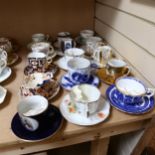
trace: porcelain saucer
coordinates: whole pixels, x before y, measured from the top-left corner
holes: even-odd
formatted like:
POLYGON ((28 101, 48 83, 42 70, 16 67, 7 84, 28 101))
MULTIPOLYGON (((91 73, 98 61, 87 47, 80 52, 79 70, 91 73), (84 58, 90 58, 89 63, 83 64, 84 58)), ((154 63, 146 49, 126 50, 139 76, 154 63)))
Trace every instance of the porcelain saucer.
POLYGON ((18 62, 16 61, 20 58, 19 57, 16 53, 11 53, 11 55, 9 55, 7 62, 8 67, 9 66, 12 65, 16 62, 18 62))
POLYGON ((95 114, 89 117, 84 117, 86 116, 81 115, 76 111, 76 107, 71 103, 69 95, 66 95, 63 99, 60 105, 60 110, 64 118, 68 121, 74 124, 80 125, 83 126, 89 126, 97 124, 102 122, 109 116, 110 112, 110 105, 109 101, 106 100, 106 101, 103 99, 104 104, 102 105, 101 110, 100 110, 95 114))
MULTIPOLYGON (((58 66, 54 64, 50 64, 47 68, 45 72, 50 72, 54 75, 58 70, 58 66)), ((34 73, 33 68, 29 66, 26 66, 24 70, 24 74, 27 75, 34 73)))
MULTIPOLYGON (((69 90, 74 86, 78 84, 74 82, 70 79, 69 74, 70 73, 65 73, 67 74, 63 75, 60 81, 60 84, 64 89, 69 90)), ((97 76, 93 75, 92 75, 88 78, 90 79, 86 82, 84 83, 90 84, 96 86, 98 86, 100 81, 99 82, 99 78, 97 76)))
POLYGON ((68 70, 67 62, 65 58, 66 57, 63 57, 59 59, 56 63, 58 66, 60 68, 64 70, 68 70))
POLYGON ((2 72, 0 75, 0 83, 9 78, 12 72, 11 68, 10 67, 6 67, 2 72))
POLYGON ((100 79, 102 81, 107 84, 111 85, 112 83, 113 85, 116 79, 117 78, 124 75, 126 71, 125 69, 122 74, 123 75, 120 75, 117 77, 112 76, 107 74, 106 72, 106 68, 102 68, 98 69, 96 73, 100 79))
POLYGON ((44 126, 40 126, 36 131, 33 131, 33 132, 26 129, 25 129, 21 123, 18 113, 16 113, 12 120, 11 125, 12 132, 19 138, 25 141, 32 142, 41 141, 51 137, 55 135, 61 127, 63 122, 63 118, 59 110, 55 106, 51 105, 49 105, 50 110, 53 112, 54 112, 55 115, 54 115, 52 120, 48 122, 45 122, 44 126))
POLYGON ((116 89, 115 85, 112 85, 107 89, 106 94, 108 98, 111 103, 112 106, 121 111, 126 113, 133 114, 137 114, 135 115, 142 114, 146 113, 150 111, 154 108, 154 99, 153 97, 147 98, 149 97, 144 97, 144 99, 143 103, 138 104, 134 105, 127 105, 122 102, 120 102, 119 98, 118 100, 118 95, 116 95, 116 93, 117 89, 116 89))
POLYGON ((1 86, 0 87, 0 104, 2 104, 3 103, 7 93, 7 90, 1 86))

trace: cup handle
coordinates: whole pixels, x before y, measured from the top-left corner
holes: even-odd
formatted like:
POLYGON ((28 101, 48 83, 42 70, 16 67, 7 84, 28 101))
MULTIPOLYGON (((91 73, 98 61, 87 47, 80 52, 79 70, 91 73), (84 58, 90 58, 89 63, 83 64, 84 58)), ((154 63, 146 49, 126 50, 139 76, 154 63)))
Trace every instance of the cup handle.
POLYGON ((131 67, 128 66, 124 67, 128 70, 127 71, 123 76, 128 76, 131 72, 131 67))
POLYGON ((46 36, 46 41, 48 41, 50 37, 50 35, 48 33, 46 36))
POLYGON ((150 98, 154 96, 155 90, 154 88, 147 88, 146 94, 143 96, 150 98))
POLYGON ((53 57, 54 49, 52 45, 50 45, 50 49, 48 53, 47 58, 48 63, 51 63, 53 61, 53 57))

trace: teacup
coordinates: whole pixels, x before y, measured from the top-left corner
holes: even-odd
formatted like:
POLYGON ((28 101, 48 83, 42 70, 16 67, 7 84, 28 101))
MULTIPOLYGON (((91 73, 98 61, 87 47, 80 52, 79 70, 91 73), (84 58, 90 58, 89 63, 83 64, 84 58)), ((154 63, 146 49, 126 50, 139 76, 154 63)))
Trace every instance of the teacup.
POLYGON ((22 98, 25 97, 35 95, 39 92, 36 91, 41 88, 44 84, 46 82, 50 81, 51 78, 53 78, 53 74, 51 73, 40 73, 37 72, 33 73, 25 77, 23 84, 20 87, 20 95, 22 98))
POLYGON ((95 49, 93 52, 93 55, 92 56, 94 60, 95 60, 99 67, 101 67, 101 68, 106 66, 107 61, 112 57, 112 50, 110 46, 106 46, 103 44, 96 44, 95 49))
POLYGON ((0 40, 0 49, 5 50, 8 54, 11 53, 13 48, 12 45, 11 41, 7 38, 1 37, 0 40))
POLYGON ((39 42, 35 43, 31 46, 32 52, 42 52, 46 54, 47 58, 47 60, 52 62, 52 55, 54 54, 54 50, 51 44, 47 42, 39 42))
POLYGON ((125 76, 129 75, 130 71, 131 73, 131 68, 128 66, 126 62, 120 59, 113 58, 109 60, 108 61, 106 67, 106 74, 114 77, 115 79, 121 76, 125 76))
POLYGON ((88 81, 90 76, 91 70, 90 66, 91 64, 89 60, 85 58, 79 57, 75 58, 74 58, 68 61, 67 66, 68 64, 69 75, 71 80, 77 84, 79 84, 84 83, 88 81))
POLYGON ((35 131, 40 127, 42 127, 49 124, 50 123, 52 123, 52 116, 54 116, 54 114, 52 114, 48 107, 48 100, 42 96, 38 95, 34 95, 36 96, 30 96, 26 98, 20 100, 19 105, 18 103, 17 109, 20 119, 21 123, 25 129, 26 129, 33 132, 34 131, 35 131))
POLYGON ((0 76, 1 74, 6 67, 7 65, 7 61, 5 59, 1 59, 0 57, 0 76))
POLYGON ((75 106, 77 110, 77 112, 86 117, 88 117, 96 113, 97 111, 98 113, 100 102, 101 93, 100 93, 99 89, 94 86, 87 84, 83 84, 81 85, 77 85, 72 88, 70 94, 71 101, 75 106))
POLYGON ((90 30, 84 30, 80 31, 80 36, 84 38, 86 38, 94 36, 94 31, 90 30))
POLYGON ((85 52, 83 49, 77 48, 71 48, 66 50, 65 49, 64 56, 67 63, 70 59, 77 57, 83 57, 85 52))
POLYGON ((115 83, 117 89, 116 90, 116 96, 117 94, 120 101, 121 102, 127 105, 134 105, 143 103, 144 99, 144 97, 150 98, 151 97, 154 95, 154 89, 150 88, 147 88, 141 81, 136 78, 132 77, 122 77, 118 79, 117 79, 115 83))
POLYGON ((35 71, 40 72, 45 72, 45 71, 49 64, 48 63, 47 59, 46 54, 45 54, 41 52, 32 52, 28 54, 28 66, 29 66, 33 69, 34 73, 35 71))
POLYGON ((49 37, 49 35, 46 35, 42 33, 35 33, 37 34, 33 34, 32 37, 32 41, 35 42, 41 42, 48 41, 49 37))
POLYGON ((65 37, 67 38, 62 38, 60 44, 60 48, 62 52, 63 50, 63 52, 68 49, 75 47, 75 43, 72 38, 71 38, 65 37))

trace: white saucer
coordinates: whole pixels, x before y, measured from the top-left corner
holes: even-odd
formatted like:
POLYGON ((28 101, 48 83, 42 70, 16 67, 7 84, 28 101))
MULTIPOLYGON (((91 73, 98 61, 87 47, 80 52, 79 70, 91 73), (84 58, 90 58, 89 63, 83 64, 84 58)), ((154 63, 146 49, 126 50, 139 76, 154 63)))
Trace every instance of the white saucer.
POLYGON ((103 100, 104 103, 100 111, 93 115, 89 117, 88 118, 81 115, 76 111, 76 109, 72 103, 71 103, 69 95, 66 95, 63 99, 60 105, 60 110, 64 118, 68 121, 74 124, 75 124, 83 126, 89 126, 97 124, 102 122, 103 121, 109 116, 110 112, 110 105, 109 101, 107 101, 103 100))
POLYGON ((4 100, 6 96, 7 92, 7 90, 1 86, 0 87, 0 104, 3 103, 4 100))
POLYGON ((65 57, 63 57, 59 59, 56 63, 58 66, 60 68, 64 70, 68 70, 67 61, 66 62, 65 57))
POLYGON ((0 83, 7 79, 8 78, 9 78, 12 72, 11 68, 10 67, 6 67, 2 72, 0 75, 0 83))

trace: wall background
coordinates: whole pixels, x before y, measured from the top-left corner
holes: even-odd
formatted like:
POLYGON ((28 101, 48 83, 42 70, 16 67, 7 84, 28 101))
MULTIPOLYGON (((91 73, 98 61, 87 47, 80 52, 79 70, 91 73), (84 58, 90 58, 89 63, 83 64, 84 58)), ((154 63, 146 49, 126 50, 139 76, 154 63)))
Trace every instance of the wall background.
POLYGON ((76 34, 82 29, 90 28, 91 29, 93 28, 94 6, 94 0, 57 0, 53 1, 49 0, 34 0, 30 1, 26 0, 16 0, 12 1, 6 0, 5 1, 1 1, 0 10, 0 36, 7 36, 14 38, 22 44, 24 45, 28 43, 31 39, 31 35, 34 33, 42 32, 43 33, 48 33, 55 37, 58 32, 63 31, 67 31, 72 32, 74 36, 76 34))

